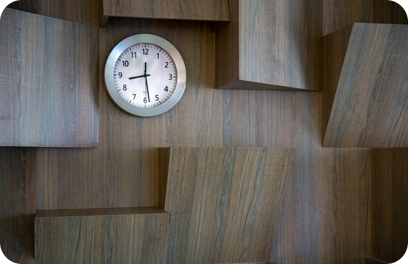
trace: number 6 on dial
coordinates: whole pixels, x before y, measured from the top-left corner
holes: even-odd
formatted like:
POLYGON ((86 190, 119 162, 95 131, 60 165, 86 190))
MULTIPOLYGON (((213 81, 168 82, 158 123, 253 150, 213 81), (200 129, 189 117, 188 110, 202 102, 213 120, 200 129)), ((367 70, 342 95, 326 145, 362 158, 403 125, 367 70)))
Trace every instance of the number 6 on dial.
POLYGON ((184 92, 186 83, 186 70, 184 62, 178 50, 168 41, 158 36, 147 34, 140 34, 126 38, 114 47, 107 60, 105 67, 105 82, 108 93, 111 98, 116 105, 127 113, 138 116, 147 117, 159 115, 169 110, 178 103, 184 92))

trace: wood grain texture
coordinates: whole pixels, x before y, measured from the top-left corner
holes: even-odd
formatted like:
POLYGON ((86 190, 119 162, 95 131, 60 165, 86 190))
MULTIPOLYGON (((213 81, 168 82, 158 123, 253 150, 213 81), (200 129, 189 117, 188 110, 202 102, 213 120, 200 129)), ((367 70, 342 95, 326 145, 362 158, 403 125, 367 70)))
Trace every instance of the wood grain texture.
POLYGON ((59 19, 90 25, 98 27, 102 25, 101 21, 102 19, 102 0, 68 0, 70 1, 62 0, 19 0, 9 5, 10 8, 59 19))
POLYGON ((169 147, 294 147, 292 170, 288 174, 288 183, 275 238, 272 260, 278 264, 308 263, 312 264, 343 263, 365 263, 367 196, 364 186, 372 175, 363 168, 370 167, 370 150, 322 149, 322 93, 311 93, 280 91, 215 90, 215 34, 211 33, 211 24, 206 22, 188 22, 111 18, 106 27, 100 34, 100 61, 104 62, 112 48, 123 39, 136 33, 151 33, 164 37, 174 44, 182 55, 187 67, 187 84, 185 93, 181 100, 173 109, 161 116, 146 119, 130 116, 120 111, 107 96, 102 77, 103 62, 101 63, 100 102, 100 149, 37 149, 37 209, 42 210, 159 206, 158 148, 169 147), (348 192, 333 191, 339 188, 348 192))
POLYGON ((228 0, 209 0, 205 1, 195 0, 185 0, 181 1, 177 0, 156 0, 152 1, 136 0, 103 0, 103 12, 104 16, 113 17, 126 17, 143 18, 166 19, 189 20, 216 21, 229 21, 230 19, 228 4, 228 0))
POLYGON ((168 230, 170 218, 170 214, 163 210, 153 209, 154 212, 146 214, 141 213, 133 214, 93 215, 85 216, 81 211, 79 216, 55 216, 53 212, 49 217, 46 212, 42 212, 41 216, 36 215, 35 220, 35 227, 36 263, 69 264, 123 263, 148 264, 165 263, 166 250, 168 237, 168 230))
POLYGON ((408 230, 406 226, 408 222, 408 149, 373 149, 372 162, 373 170, 372 183, 373 201, 372 205, 373 215, 373 230, 371 239, 373 242, 373 252, 368 256, 385 262, 394 263, 401 259, 407 250, 408 240, 408 230))
POLYGON ((380 260, 375 259, 371 258, 367 258, 365 264, 387 264, 387 263, 380 260))
MULTIPOLYGON (((323 147, 341 147, 345 148, 360 147, 382 148, 403 147, 408 147, 408 125, 406 121, 408 117, 408 25, 361 24, 357 22, 353 27, 336 92, 324 140, 323 147)), ((338 63, 342 61, 334 59, 332 63, 338 63)))
POLYGON ((321 90, 322 44, 321 38, 322 28, 322 2, 317 0, 295 0, 291 1, 279 0, 255 0, 251 1, 241 0, 230 0, 231 23, 217 32, 217 88, 226 89, 243 89, 240 81, 246 81, 246 89, 263 89, 286 90, 290 89, 307 90, 321 90))
POLYGON ((57 147, 71 147, 84 148, 97 147, 99 142, 98 83, 98 52, 93 47, 98 43, 98 30, 89 26, 81 25, 10 9, 6 9, 3 14, 0 25, 0 91, 2 95, 0 99, 0 146, 57 147))
POLYGON ((205 263, 251 262, 269 261, 277 222, 285 189, 287 176, 291 162, 292 149, 286 148, 171 148, 168 172, 166 200, 164 209, 172 214, 172 220, 170 225, 167 263, 205 263))
POLYGON ((407 15, 403 8, 398 4, 392 1, 382 0, 323 0, 323 35, 329 34, 348 26, 350 26, 357 22, 360 23, 372 23, 395 24, 407 24, 408 22, 407 15))
POLYGON ((0 238, 0 242, 2 253, 10 260, 16 263, 25 264, 34 264, 34 215, 36 211, 35 187, 36 181, 36 154, 35 149, 17 148, 0 148, 0 238))

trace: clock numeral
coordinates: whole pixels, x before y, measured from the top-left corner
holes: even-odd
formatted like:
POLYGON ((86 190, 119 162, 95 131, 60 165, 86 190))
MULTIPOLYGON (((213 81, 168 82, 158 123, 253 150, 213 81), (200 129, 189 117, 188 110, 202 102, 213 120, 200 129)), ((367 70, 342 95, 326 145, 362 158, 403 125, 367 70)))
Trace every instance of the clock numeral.
POLYGON ((164 91, 168 92, 168 87, 167 85, 164 89, 164 91))
POLYGON ((127 89, 127 85, 125 83, 123 86, 123 90, 126 91, 127 89))
POLYGON ((165 62, 165 68, 168 68, 169 63, 167 62, 165 62))
POLYGON ((123 61, 122 64, 123 62, 123 67, 128 67, 129 66, 129 62, 127 61, 123 61))
POLYGON ((169 74, 169 80, 172 80, 173 79, 173 75, 171 74, 169 74))
POLYGON ((143 49, 143 55, 150 55, 148 54, 149 50, 150 49, 143 49))
POLYGON ((119 77, 120 78, 124 77, 123 76, 122 72, 120 72, 118 73, 119 77))
POLYGON ((134 98, 132 99, 135 100, 136 96, 136 94, 133 94, 134 98))
POLYGON ((159 95, 157 95, 155 97, 157 102, 158 100, 159 102, 159 95))
POLYGON ((157 59, 159 59, 159 53, 157 53, 157 59))
POLYGON ((132 56, 132 58, 137 58, 137 53, 135 52, 131 52, 132 56))
POLYGON ((145 97, 143 101, 146 105, 147 103, 147 98, 145 97))

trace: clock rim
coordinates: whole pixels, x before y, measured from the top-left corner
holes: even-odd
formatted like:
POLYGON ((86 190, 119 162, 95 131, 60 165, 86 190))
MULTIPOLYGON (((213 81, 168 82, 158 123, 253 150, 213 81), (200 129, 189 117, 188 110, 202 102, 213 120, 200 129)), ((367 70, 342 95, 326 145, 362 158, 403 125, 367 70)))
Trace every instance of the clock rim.
POLYGON ((109 55, 105 65, 105 84, 109 95, 113 102, 122 110, 132 115, 143 117, 150 117, 160 115, 168 111, 178 103, 184 93, 186 84, 186 69, 183 58, 175 46, 165 39, 156 35, 148 34, 136 34, 125 39, 120 42, 114 47, 109 55), (177 82, 173 93, 167 101, 158 106, 149 108, 141 108, 130 104, 118 93, 117 88, 114 82, 114 70, 116 62, 120 56, 125 50, 134 45, 141 44, 153 44, 165 50, 172 58, 176 68, 177 74, 177 82))

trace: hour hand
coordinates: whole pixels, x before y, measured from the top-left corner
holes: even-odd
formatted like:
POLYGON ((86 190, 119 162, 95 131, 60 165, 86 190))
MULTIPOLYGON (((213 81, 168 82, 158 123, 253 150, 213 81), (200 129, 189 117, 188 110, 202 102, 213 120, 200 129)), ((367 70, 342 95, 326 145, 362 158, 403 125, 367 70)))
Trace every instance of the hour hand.
POLYGON ((150 76, 150 74, 146 74, 148 75, 145 74, 143 75, 142 75, 134 77, 129 78, 129 80, 135 79, 139 78, 146 77, 150 76))

